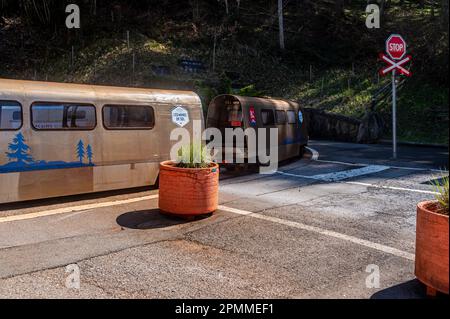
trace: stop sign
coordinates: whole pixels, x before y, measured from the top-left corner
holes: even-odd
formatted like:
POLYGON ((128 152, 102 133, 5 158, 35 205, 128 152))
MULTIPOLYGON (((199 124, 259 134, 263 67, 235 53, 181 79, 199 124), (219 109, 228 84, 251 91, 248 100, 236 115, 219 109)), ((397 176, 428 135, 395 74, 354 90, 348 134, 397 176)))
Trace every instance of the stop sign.
POLYGON ((399 35, 397 34, 393 34, 387 39, 386 44, 386 51, 391 58, 395 60, 400 60, 406 53, 406 44, 405 40, 399 35))

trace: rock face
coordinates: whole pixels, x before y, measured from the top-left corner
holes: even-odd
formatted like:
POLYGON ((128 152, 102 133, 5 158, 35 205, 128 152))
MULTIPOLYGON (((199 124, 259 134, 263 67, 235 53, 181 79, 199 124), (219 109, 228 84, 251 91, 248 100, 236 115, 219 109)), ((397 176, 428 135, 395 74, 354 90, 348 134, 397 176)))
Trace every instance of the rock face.
POLYGON ((375 112, 368 112, 361 121, 360 120, 338 114, 328 113, 322 110, 310 108, 305 108, 304 111, 308 126, 308 131, 311 138, 325 138, 339 141, 365 143, 375 143, 381 138, 383 129, 383 123, 380 117, 375 112))
POLYGON ((383 131, 384 123, 382 119, 379 115, 371 111, 366 113, 366 114, 361 121, 359 128, 357 137, 356 141, 359 143, 376 143, 382 137, 383 131))

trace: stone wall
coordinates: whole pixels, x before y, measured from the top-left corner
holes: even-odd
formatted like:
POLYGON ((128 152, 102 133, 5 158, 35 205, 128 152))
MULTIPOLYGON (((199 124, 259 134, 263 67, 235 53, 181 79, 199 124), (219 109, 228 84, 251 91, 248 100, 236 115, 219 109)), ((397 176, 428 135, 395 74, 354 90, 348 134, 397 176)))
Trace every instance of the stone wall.
POLYGON ((324 112, 326 111, 310 108, 305 108, 304 111, 308 126, 308 131, 311 138, 321 138, 339 141, 363 143, 375 143, 382 137, 383 129, 383 121, 375 112, 369 112, 360 120, 342 115, 324 112))

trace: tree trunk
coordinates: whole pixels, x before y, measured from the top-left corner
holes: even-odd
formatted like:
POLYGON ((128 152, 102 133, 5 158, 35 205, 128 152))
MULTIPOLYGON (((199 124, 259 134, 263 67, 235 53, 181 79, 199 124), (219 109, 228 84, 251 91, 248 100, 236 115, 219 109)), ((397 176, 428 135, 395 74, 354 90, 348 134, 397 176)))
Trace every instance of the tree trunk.
POLYGON ((199 21, 199 0, 192 0, 194 1, 190 1, 192 8, 192 14, 193 22, 195 23, 199 21))
POLYGON ((444 29, 444 30, 448 31, 449 25, 449 0, 442 0, 442 18, 441 16, 442 21, 442 25, 444 29))
POLYGON ((226 13, 228 16, 229 12, 229 7, 228 0, 224 0, 225 4, 226 13))
POLYGON ((285 49, 284 29, 283 8, 283 0, 278 0, 278 11, 279 29, 279 35, 280 49, 283 50, 285 49))
POLYGON ((384 21, 384 17, 386 9, 386 2, 385 0, 381 0, 379 4, 380 8, 380 23, 381 25, 384 21))
POLYGON ((339 17, 343 16, 344 14, 344 0, 336 0, 335 2, 335 6, 336 16, 339 17))

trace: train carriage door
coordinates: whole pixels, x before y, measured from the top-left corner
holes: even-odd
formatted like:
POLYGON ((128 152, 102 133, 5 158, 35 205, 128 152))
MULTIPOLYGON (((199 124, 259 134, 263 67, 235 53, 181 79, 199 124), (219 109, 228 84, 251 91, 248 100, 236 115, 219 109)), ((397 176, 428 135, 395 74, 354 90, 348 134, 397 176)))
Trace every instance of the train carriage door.
POLYGON ((106 101, 102 108, 103 131, 102 138, 102 144, 103 166, 97 182, 97 189, 100 190, 111 188, 116 188, 137 187, 154 183, 157 175, 154 171, 156 171, 159 158, 155 158, 155 154, 159 154, 156 114, 156 104, 138 103, 131 102, 127 103, 118 103, 114 101, 106 101))
POLYGON ((287 118, 287 122, 286 126, 287 134, 289 138, 289 143, 287 152, 289 157, 297 156, 299 153, 299 130, 300 130, 297 119, 297 115, 294 109, 290 109, 286 111, 287 118))
POLYGON ((235 140, 231 143, 227 143, 226 135, 227 129, 236 129, 238 128, 245 129, 242 105, 238 99, 231 95, 224 95, 216 98, 211 104, 208 109, 207 123, 206 127, 214 127, 220 130, 222 137, 222 159, 225 160, 225 154, 236 154, 237 151, 245 154, 246 142, 244 139, 244 149, 237 149, 235 140))
POLYGON ((297 119, 298 122, 297 127, 297 138, 300 148, 303 149, 303 146, 307 144, 309 139, 308 132, 308 124, 306 121, 307 119, 304 114, 302 108, 298 108, 297 119))
MULTIPOLYGON (((263 106, 260 110, 261 127, 259 128, 262 128, 266 130, 266 147, 265 154, 269 154, 272 150, 271 151, 271 146, 274 147, 274 145, 271 145, 270 130, 272 128, 277 128, 276 124, 276 120, 274 110, 272 107, 268 106, 263 106)), ((258 149, 258 155, 262 151, 258 149)), ((260 137, 261 138, 259 134, 258 135, 258 141, 260 137)))
POLYGON ((288 157, 289 153, 289 149, 292 144, 292 138, 288 129, 287 122, 287 118, 286 111, 282 109, 276 109, 275 113, 276 115, 276 126, 278 129, 278 140, 279 160, 282 160, 288 157))

